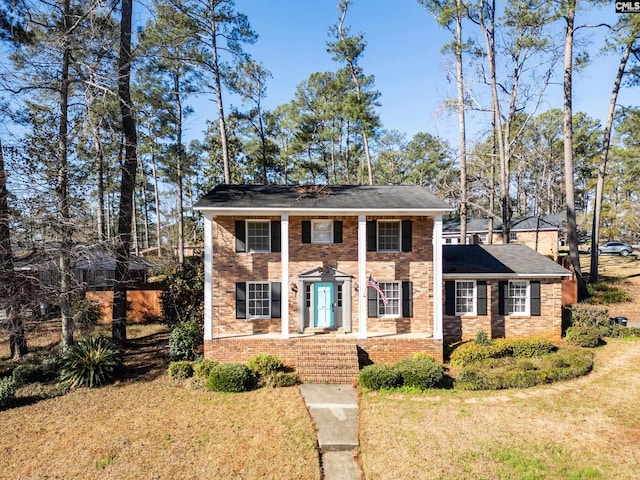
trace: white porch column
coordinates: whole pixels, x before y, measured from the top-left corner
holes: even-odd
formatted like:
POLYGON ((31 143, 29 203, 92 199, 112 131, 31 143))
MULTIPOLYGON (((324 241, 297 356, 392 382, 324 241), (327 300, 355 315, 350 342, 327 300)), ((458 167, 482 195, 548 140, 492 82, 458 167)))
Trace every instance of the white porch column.
POLYGON ((212 340, 212 314, 213 307, 212 303, 213 273, 213 267, 212 263, 213 259, 212 224, 212 217, 210 213, 204 213, 204 340, 212 340))
POLYGON ((358 338, 367 339, 367 287, 366 264, 366 247, 367 241, 366 224, 366 215, 358 215, 358 286, 359 290, 358 295, 358 305, 359 309, 358 326, 358 338))
POLYGON ((289 233, 288 215, 281 215, 281 338, 289 338, 289 254, 289 233))
POLYGON ((441 214, 434 218, 433 239, 432 238, 433 247, 433 314, 434 318, 433 335, 434 339, 443 339, 443 313, 442 309, 443 301, 443 294, 442 273, 443 265, 442 242, 442 229, 443 223, 441 214))

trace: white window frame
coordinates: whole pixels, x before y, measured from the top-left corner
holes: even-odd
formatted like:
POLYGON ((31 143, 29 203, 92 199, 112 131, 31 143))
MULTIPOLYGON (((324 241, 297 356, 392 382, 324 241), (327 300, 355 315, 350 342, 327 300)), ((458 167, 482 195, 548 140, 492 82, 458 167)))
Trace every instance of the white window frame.
MULTIPOLYGON (((334 235, 334 221, 327 219, 318 219, 314 220, 311 220, 311 244, 333 244, 334 235), (327 222, 329 225, 329 238, 325 240, 317 239, 316 235, 320 233, 315 231, 315 226, 321 224, 326 224, 327 222)), ((321 233, 326 233, 325 231, 321 233)))
POLYGON ((514 316, 530 316, 530 282, 527 280, 509 280, 508 285, 508 294, 506 300, 506 309, 507 315, 514 316), (524 307, 524 311, 513 311, 512 304, 512 300, 516 299, 522 299, 522 296, 512 296, 512 284, 517 284, 524 284, 525 288, 525 292, 524 299, 525 303, 524 307))
POLYGON ((484 244, 486 244, 488 240, 488 234, 486 233, 480 233, 482 234, 478 234, 478 240, 484 244))
POLYGON ((455 280, 455 316, 477 316, 477 282, 474 280, 455 280), (471 299, 471 311, 465 311, 459 310, 459 305, 458 301, 460 298, 471 299), (471 284, 471 296, 459 296, 459 284, 471 284))
POLYGON ((263 219, 259 219, 255 220, 246 220, 246 243, 248 252, 263 253, 267 253, 271 252, 271 221, 263 219), (268 227, 267 242, 267 249, 256 249, 252 247, 251 242, 251 238, 258 238, 254 236, 252 237, 249 232, 250 225, 260 224, 264 224, 266 223, 268 227))
POLYGON ((379 252, 392 252, 394 253, 402 251, 402 222, 399 220, 377 220, 377 230, 376 234, 377 250, 379 252), (398 224, 398 245, 397 249, 382 249, 380 246, 380 236, 381 238, 380 225, 383 224, 398 224))
POLYGON ((403 297, 402 286, 402 282, 391 281, 389 282, 377 282, 385 294, 389 302, 386 306, 378 293, 378 318, 402 318, 402 301, 403 297), (391 285, 397 286, 397 297, 388 294, 387 288, 391 285), (397 308, 397 313, 387 313, 386 309, 397 308))
POLYGON ((518 241, 518 232, 510 232, 509 236, 509 240, 512 241, 518 241))
POLYGON ((247 319, 266 319, 271 318, 271 286, 270 282, 247 282, 246 301, 246 309, 247 319), (251 302, 265 302, 264 298, 259 299, 255 298, 255 289, 252 293, 252 286, 254 287, 258 285, 265 287, 266 285, 266 292, 267 296, 266 300, 267 304, 266 308, 267 312, 265 315, 264 310, 264 306, 260 307, 263 312, 259 315, 255 313, 256 305, 251 302), (251 297, 253 292, 254 298, 251 297))

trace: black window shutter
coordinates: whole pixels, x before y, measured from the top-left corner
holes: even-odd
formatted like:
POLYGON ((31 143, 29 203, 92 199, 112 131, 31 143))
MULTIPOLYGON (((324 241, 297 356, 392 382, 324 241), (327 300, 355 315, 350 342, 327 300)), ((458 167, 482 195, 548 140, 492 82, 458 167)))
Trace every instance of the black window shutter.
POLYGON ((508 281, 499 281, 499 315, 507 315, 506 308, 508 296, 508 281))
POLYGON ((412 281, 402 281, 402 317, 413 317, 413 302, 412 281))
POLYGON ((305 220, 303 221, 302 222, 302 243, 311 243, 311 221, 305 220))
POLYGON ((476 288, 477 286, 477 315, 487 315, 487 281, 477 281, 476 288))
POLYGON ((271 318, 281 318, 281 282, 271 282, 271 303, 270 307, 271 313, 271 318))
POLYGON ((377 251, 377 223, 374 219, 373 221, 367 221, 367 251, 377 251))
POLYGON ((343 222, 337 220, 333 222, 333 237, 334 235, 333 242, 336 243, 342 243, 343 241, 343 222))
POLYGON ((530 287, 531 297, 530 301, 531 315, 534 316, 541 316, 541 286, 539 281, 530 281, 530 287))
POLYGON ((455 315, 455 281, 445 281, 445 315, 455 315))
POLYGON ((247 252, 246 245, 246 230, 245 221, 240 220, 235 222, 235 226, 236 248, 236 252, 247 252))
POLYGON ((412 220, 402 220, 402 252, 410 252, 412 249, 412 220))
POLYGON ((237 282, 236 285, 236 319, 243 319, 247 318, 246 303, 246 282, 237 282))
POLYGON ((270 221, 271 235, 271 252, 281 252, 281 221, 270 221))
POLYGON ((372 318, 374 317, 378 317, 378 294, 376 290, 372 287, 367 287, 367 293, 368 317, 372 318))

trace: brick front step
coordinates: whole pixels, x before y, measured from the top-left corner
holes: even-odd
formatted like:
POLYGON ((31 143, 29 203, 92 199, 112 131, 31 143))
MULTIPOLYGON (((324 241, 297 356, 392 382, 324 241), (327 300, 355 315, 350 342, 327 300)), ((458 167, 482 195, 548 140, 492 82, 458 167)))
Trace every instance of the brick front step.
POLYGON ((353 343, 333 340, 321 341, 299 341, 297 352, 296 370, 301 381, 307 383, 345 383, 350 384, 357 381, 359 369, 357 346, 353 343))

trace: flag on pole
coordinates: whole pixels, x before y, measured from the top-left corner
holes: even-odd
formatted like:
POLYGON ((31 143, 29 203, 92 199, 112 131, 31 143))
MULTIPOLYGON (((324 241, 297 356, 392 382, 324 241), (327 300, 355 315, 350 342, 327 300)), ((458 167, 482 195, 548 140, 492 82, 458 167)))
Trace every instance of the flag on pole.
POLYGON ((375 289, 378 293, 381 299, 386 306, 389 302, 385 294, 378 284, 379 283, 375 281, 371 275, 370 275, 367 283, 367 287, 370 287, 375 289))

